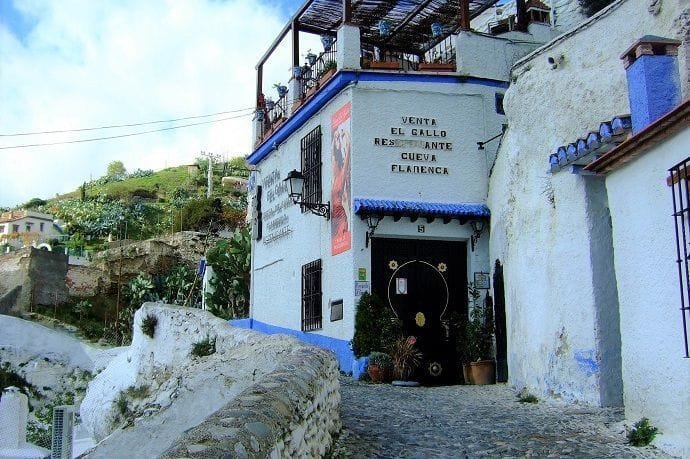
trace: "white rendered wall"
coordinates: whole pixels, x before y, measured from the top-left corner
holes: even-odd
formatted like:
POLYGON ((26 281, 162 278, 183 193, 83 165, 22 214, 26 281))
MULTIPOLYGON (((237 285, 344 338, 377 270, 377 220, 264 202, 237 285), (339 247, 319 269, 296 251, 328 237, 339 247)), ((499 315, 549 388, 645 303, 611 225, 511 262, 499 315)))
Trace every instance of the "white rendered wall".
POLYGON ((690 130, 685 130, 608 175, 606 179, 613 226, 615 265, 620 298, 625 412, 632 422, 646 416, 663 433, 655 443, 675 455, 690 457, 690 359, 685 358, 682 320, 680 311, 679 282, 676 262, 677 258, 671 189, 666 183, 668 169, 689 156, 690 130))
MULTIPOLYGON (((354 317, 351 313, 354 290, 352 279, 352 250, 331 257, 330 222, 323 217, 301 212, 299 206, 290 202, 285 205, 284 215, 288 220, 289 235, 267 243, 271 232, 267 227, 271 220, 264 218, 263 240, 253 241, 252 306, 252 317, 258 321, 295 330, 301 330, 301 266, 320 258, 322 262, 323 300, 322 304, 323 326, 317 333, 340 339, 351 339, 354 317), (343 299, 344 319, 330 323, 330 300, 343 299)), ((332 114, 350 100, 350 91, 346 90, 336 97, 258 165, 257 185, 262 185, 270 173, 277 171, 281 183, 291 169, 301 170, 300 140, 320 124, 322 135, 322 198, 324 202, 330 200, 331 176, 330 151, 331 140, 330 123, 332 114)), ((270 208, 288 200, 286 192, 278 193, 270 203, 268 193, 276 186, 263 187, 262 210, 265 215, 270 208)))
MULTIPOLYGON (((553 175, 548 172, 548 157, 557 147, 575 141, 614 116, 628 112, 627 88, 624 69, 619 57, 625 49, 646 33, 676 38, 680 30, 672 25, 681 12, 676 2, 666 2, 657 16, 648 12, 646 0, 627 0, 616 4, 600 17, 555 40, 521 61, 512 69, 513 80, 504 100, 509 127, 504 137, 490 182, 488 204, 492 211, 490 260, 499 259, 504 265, 508 334, 509 381, 516 387, 526 387, 540 395, 593 404, 602 404, 601 369, 601 341, 604 330, 597 336, 597 316, 616 298, 600 298, 601 277, 593 272, 593 260, 601 255, 599 233, 593 238, 591 230, 607 223, 591 212, 592 198, 601 212, 603 206, 601 194, 594 193, 597 184, 563 170, 553 175), (547 57, 564 59, 556 69, 552 69, 547 57)), ((681 67, 683 78, 688 73, 681 67)))
MULTIPOLYGON (((322 129, 322 185, 324 201, 329 199, 331 184, 331 115, 347 103, 351 101, 352 156, 351 173, 352 197, 451 203, 486 203, 488 172, 495 156, 497 142, 487 145, 486 150, 478 151, 477 143, 501 132, 504 117, 495 112, 495 94, 506 90, 493 84, 398 82, 380 82, 360 81, 354 86, 347 88, 258 165, 257 185, 276 170, 282 180, 291 169, 300 169, 300 139, 320 124, 322 129), (387 147, 374 144, 376 138, 434 141, 453 144, 450 149, 438 149, 387 147), (401 173, 392 171, 392 164, 447 168, 448 174, 401 173), (405 151, 437 156, 413 161, 400 157, 405 151), (405 124, 401 117, 429 118, 429 125, 405 124), (424 135, 412 135, 412 129, 429 129, 424 135)), ((321 257, 323 273, 323 329, 315 333, 349 341, 354 331, 355 287, 359 268, 366 268, 367 281, 371 282, 370 247, 365 247, 366 224, 354 215, 351 222, 352 248, 338 255, 331 256, 330 223, 323 218, 308 213, 302 214, 297 205, 287 205, 286 214, 291 233, 272 242, 266 242, 268 221, 264 219, 264 240, 253 242, 252 317, 258 321, 296 330, 301 330, 301 266, 321 257), (343 320, 330 322, 330 301, 343 299, 343 320)), ((468 241, 471 233, 469 224, 460 225, 456 219, 446 225, 440 220, 411 222, 406 217, 396 222, 389 216, 379 224, 376 237, 401 237, 468 241), (419 233, 419 224, 425 225, 424 234, 419 233)), ((475 271, 489 271, 487 231, 480 240, 474 253, 468 248, 468 276, 475 271)), ((264 186, 262 204, 263 213, 285 197, 274 198, 272 203, 267 202, 269 188, 264 186)))

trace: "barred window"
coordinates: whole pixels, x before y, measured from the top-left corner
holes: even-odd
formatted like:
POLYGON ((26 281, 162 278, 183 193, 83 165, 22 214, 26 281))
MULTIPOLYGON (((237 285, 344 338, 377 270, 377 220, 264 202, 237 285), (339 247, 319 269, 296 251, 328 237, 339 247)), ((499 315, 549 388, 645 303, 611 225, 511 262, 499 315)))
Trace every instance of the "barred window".
POLYGON ((302 198, 302 202, 314 204, 321 203, 322 196, 321 183, 322 155, 321 128, 322 127, 318 126, 301 139, 301 168, 304 179, 304 186, 302 198))
POLYGON ((667 183, 672 188, 676 242, 676 249, 677 255, 676 259, 680 290, 680 304, 682 327, 683 329, 685 358, 690 357, 688 340, 690 320, 690 267, 689 263, 690 225, 690 191, 688 187, 690 164, 690 157, 670 168, 667 183))
POLYGON ((322 268, 321 259, 318 259, 302 266, 302 330, 305 331, 317 330, 322 328, 322 278, 321 280, 322 268))

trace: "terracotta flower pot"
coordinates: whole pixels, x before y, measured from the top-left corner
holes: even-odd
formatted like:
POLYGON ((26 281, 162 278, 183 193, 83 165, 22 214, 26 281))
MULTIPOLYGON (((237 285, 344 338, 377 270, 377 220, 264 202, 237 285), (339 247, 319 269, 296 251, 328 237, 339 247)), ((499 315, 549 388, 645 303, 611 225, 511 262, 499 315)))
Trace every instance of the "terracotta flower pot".
POLYGON ((471 367, 469 362, 464 362, 466 363, 462 363, 462 365, 463 379, 465 384, 473 384, 472 378, 471 367))
POLYGON ((383 382, 385 379, 385 371, 379 365, 375 364, 369 364, 367 368, 367 372, 370 377, 372 382, 377 383, 383 382))
POLYGON ((492 360, 483 360, 479 361, 470 363, 471 371, 471 378, 474 384, 480 385, 493 384, 495 383, 495 362, 492 360))

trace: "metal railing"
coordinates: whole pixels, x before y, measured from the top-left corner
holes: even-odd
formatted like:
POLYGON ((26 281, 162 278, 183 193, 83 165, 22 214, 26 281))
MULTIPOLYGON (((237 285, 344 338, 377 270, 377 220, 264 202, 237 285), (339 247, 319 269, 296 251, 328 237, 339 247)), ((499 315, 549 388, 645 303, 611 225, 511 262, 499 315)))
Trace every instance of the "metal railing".
POLYGON ((310 89, 319 87, 322 82, 321 79, 332 69, 337 69, 337 42, 334 40, 331 45, 330 49, 321 53, 310 63, 309 56, 307 62, 301 68, 300 74, 297 77, 301 84, 300 96, 305 96, 310 89))
POLYGON ((671 187, 673 201, 676 244, 676 260, 679 283, 681 321, 684 341, 684 356, 690 359, 690 348, 689 344, 690 326, 690 253, 689 249, 690 239, 690 189, 688 182, 690 171, 690 157, 669 169, 669 176, 666 183, 671 187))

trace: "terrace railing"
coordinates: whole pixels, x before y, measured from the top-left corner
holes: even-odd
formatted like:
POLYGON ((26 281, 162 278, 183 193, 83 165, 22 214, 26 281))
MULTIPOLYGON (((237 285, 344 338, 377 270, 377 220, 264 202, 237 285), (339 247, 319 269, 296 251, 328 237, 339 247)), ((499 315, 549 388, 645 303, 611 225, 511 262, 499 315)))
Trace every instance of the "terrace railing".
POLYGON ((299 78, 301 82, 301 94, 306 94, 308 90, 319 85, 319 80, 331 69, 337 69, 337 42, 334 40, 329 50, 321 52, 313 63, 306 62, 302 69, 299 78))

